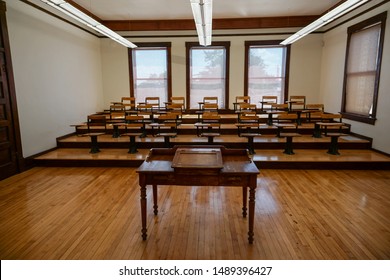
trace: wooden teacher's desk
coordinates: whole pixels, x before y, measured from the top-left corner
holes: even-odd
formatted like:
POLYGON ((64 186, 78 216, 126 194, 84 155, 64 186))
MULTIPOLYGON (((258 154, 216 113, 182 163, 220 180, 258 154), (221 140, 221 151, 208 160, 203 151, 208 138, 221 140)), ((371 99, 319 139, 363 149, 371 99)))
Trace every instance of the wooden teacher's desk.
POLYGON ((147 206, 146 191, 146 185, 153 185, 153 190, 154 214, 158 215, 157 185, 205 186, 235 186, 242 187, 243 195, 243 205, 242 212, 244 218, 247 214, 247 195, 249 186, 249 224, 248 237, 249 243, 253 243, 253 232, 255 201, 255 192, 257 185, 257 177, 259 170, 249 157, 247 151, 243 149, 227 149, 222 146, 176 146, 172 148, 156 148, 151 150, 148 156, 138 170, 141 195, 142 238, 146 241, 147 235, 147 229, 146 210, 147 206))

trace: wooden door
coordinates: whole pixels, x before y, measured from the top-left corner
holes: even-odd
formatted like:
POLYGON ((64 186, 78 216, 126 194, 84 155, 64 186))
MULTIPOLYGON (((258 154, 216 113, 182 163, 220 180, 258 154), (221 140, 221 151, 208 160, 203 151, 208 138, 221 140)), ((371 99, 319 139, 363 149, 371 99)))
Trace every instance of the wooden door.
POLYGON ((13 75, 7 27, 5 15, 5 3, 0 0, 0 181, 21 171, 21 149, 20 134, 17 114, 16 99, 13 75))

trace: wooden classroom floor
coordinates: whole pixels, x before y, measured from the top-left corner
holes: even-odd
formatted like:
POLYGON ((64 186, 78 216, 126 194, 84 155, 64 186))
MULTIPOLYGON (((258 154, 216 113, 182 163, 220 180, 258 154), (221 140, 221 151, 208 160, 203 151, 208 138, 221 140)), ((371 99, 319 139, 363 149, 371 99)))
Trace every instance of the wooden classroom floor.
POLYGON ((236 187, 160 186, 158 199, 159 209, 158 217, 153 214, 151 187, 147 188, 148 239, 143 241, 141 236, 140 193, 136 168, 91 167, 35 167, 25 172, 0 181, 0 259, 5 260, 11 259, 42 260, 153 260, 215 260, 219 259, 246 260, 390 260, 390 170, 261 170, 257 180, 254 228, 254 244, 249 244, 247 239, 248 221, 242 217, 242 188, 236 187))

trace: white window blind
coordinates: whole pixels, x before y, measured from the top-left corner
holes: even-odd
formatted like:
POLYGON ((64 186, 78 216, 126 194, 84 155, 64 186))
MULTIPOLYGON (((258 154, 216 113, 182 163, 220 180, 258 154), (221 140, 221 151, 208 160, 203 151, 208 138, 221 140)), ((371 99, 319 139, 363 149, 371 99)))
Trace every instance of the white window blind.
POLYGON ((346 93, 345 112, 367 116, 371 116, 373 107, 377 68, 379 46, 380 38, 381 26, 380 24, 376 24, 351 35, 348 56, 346 79, 346 93))
POLYGON ((159 48, 141 48, 133 49, 132 62, 133 72, 134 94, 137 103, 145 101, 145 97, 160 97, 160 105, 164 102, 168 101, 168 90, 167 49, 158 47, 159 48))
POLYGON ((190 85, 190 109, 198 109, 198 102, 202 102, 204 97, 218 97, 218 108, 225 108, 226 80, 226 47, 216 46, 214 47, 192 47, 190 50, 190 75, 189 79, 190 85))
POLYGON ((286 71, 286 47, 282 46, 250 46, 248 54, 248 95, 251 99, 251 103, 255 104, 259 104, 263 96, 268 96, 272 95, 278 97, 278 102, 281 103, 284 99, 286 71))

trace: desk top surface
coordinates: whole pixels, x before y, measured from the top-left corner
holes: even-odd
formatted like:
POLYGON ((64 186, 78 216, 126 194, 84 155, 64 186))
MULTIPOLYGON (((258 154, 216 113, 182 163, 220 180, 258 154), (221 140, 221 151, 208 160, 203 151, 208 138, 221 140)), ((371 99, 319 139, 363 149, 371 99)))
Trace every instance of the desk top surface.
MULTIPOLYGON (((147 158, 138 169, 136 173, 175 173, 175 168, 202 169, 220 169, 219 173, 222 174, 232 173, 237 174, 258 174, 259 170, 253 162, 245 149, 226 149, 225 147, 216 145, 207 145, 205 146, 176 146, 172 148, 156 148, 151 150, 147 158), (177 161, 175 166, 174 159, 177 149, 180 151, 191 149, 196 157, 192 163, 200 163, 203 159, 206 161, 199 165, 199 166, 189 163, 184 164, 177 161), (212 159, 208 168, 207 166, 207 159, 212 159), (217 150, 221 152, 213 153, 217 150), (222 158, 218 158, 220 154, 222 158)), ((190 159, 191 156, 188 151, 181 154, 184 155, 186 162, 190 159)))

